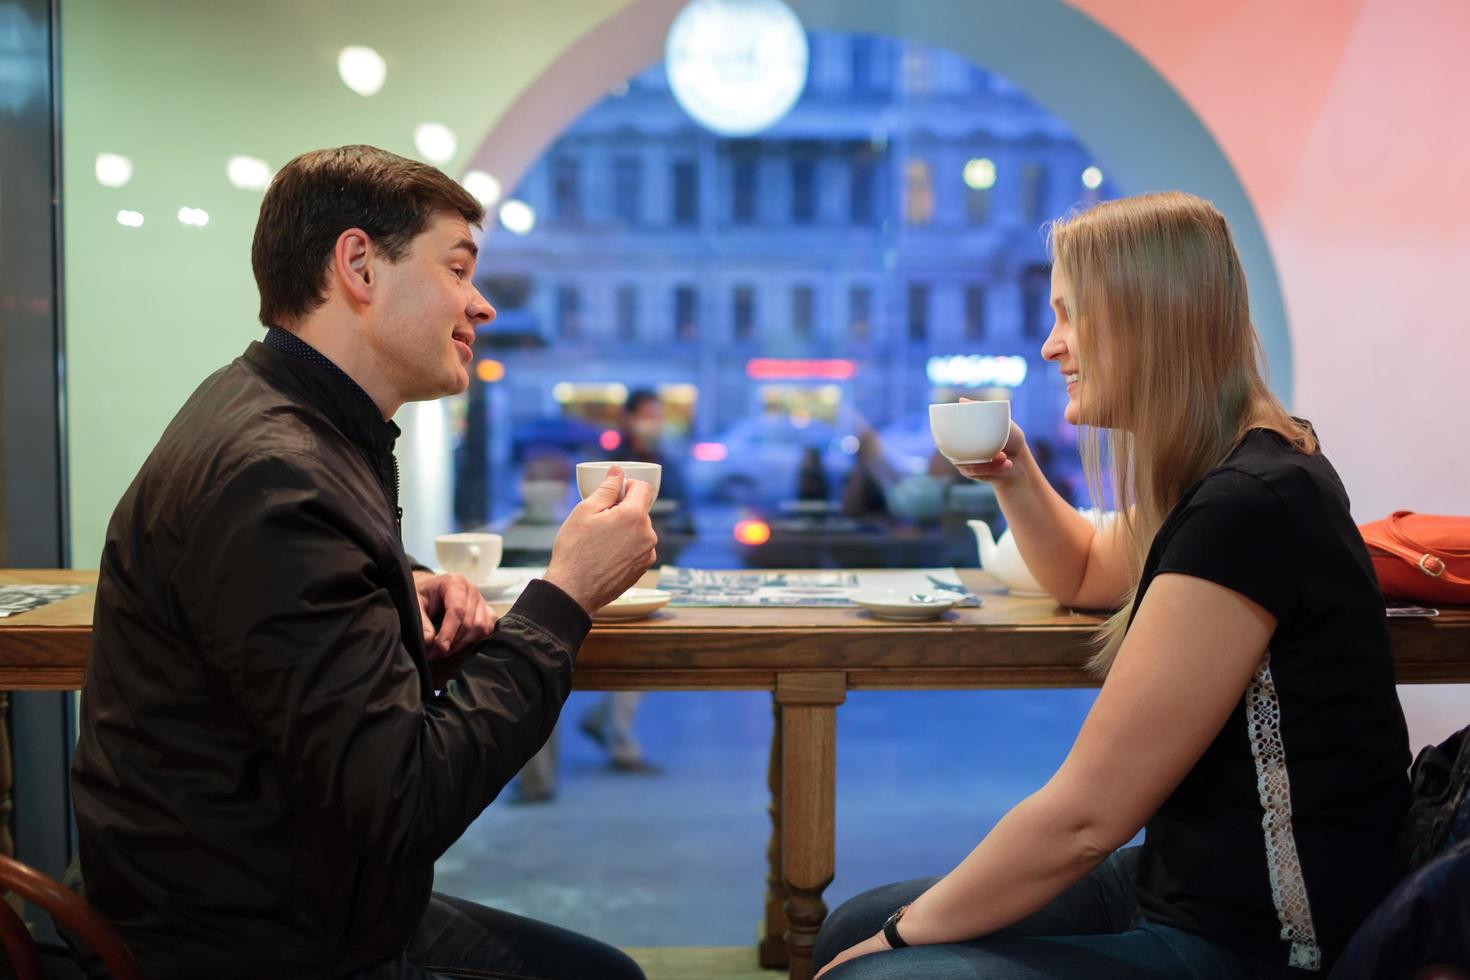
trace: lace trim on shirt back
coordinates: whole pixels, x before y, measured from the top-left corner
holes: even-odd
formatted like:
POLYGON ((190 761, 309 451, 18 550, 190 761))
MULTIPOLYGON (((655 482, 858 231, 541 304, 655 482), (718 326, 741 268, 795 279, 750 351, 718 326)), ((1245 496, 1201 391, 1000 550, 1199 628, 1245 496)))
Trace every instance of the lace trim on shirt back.
POLYGON ((1248 689, 1246 699, 1248 734, 1256 771, 1259 796, 1263 811, 1262 826, 1273 902, 1281 925, 1281 938, 1291 944, 1289 966, 1311 970, 1321 970, 1322 954, 1317 940, 1304 877, 1294 836, 1289 776, 1281 730, 1281 708, 1270 667, 1270 654, 1268 650, 1248 689))

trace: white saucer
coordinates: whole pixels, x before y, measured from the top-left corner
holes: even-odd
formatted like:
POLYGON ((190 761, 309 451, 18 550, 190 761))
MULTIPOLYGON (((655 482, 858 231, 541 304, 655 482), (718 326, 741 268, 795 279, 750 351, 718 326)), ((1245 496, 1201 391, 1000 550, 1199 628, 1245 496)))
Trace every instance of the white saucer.
POLYGON ((936 618, 957 605, 958 599, 942 595, 928 594, 936 601, 928 602, 915 601, 906 593, 887 591, 861 593, 854 597, 854 602, 877 617, 905 621, 918 621, 936 618))
POLYGON ((606 622, 634 620, 645 617, 666 605, 673 597, 672 593, 658 589, 632 588, 607 605, 596 611, 593 617, 595 621, 606 622))
POLYGON ((489 582, 478 587, 482 596, 487 599, 496 599, 513 586, 526 580, 525 575, 509 570, 498 570, 492 574, 489 582))

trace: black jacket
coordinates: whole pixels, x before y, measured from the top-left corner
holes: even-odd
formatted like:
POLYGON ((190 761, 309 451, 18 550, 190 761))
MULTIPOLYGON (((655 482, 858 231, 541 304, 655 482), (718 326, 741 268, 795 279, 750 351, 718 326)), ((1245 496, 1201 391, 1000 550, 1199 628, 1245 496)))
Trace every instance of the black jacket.
POLYGON ((116 508, 105 539, 72 783, 87 895, 121 930, 150 978, 324 978, 352 972, 399 951, 418 923, 430 894, 433 864, 548 737, 571 685, 574 654, 591 624, 578 605, 551 584, 536 581, 436 696, 426 663, 416 593, 398 529, 391 448, 398 430, 323 367, 254 343, 244 355, 206 380, 176 416, 116 508))

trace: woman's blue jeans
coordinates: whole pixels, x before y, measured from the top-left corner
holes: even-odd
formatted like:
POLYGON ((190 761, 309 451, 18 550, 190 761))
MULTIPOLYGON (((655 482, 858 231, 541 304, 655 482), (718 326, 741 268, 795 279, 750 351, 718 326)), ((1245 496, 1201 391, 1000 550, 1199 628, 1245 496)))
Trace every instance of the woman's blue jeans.
MULTIPOLYGON (((893 980, 910 977, 930 980, 1094 980, 1101 978, 1138 978, 1142 980, 1254 980, 1292 977, 1295 971, 1259 962, 1191 933, 1141 920, 1133 880, 1139 849, 1127 848, 1114 853, 1097 869, 1038 912, 1003 930, 971 942, 911 947, 869 955, 845 963, 822 980, 893 980)), ((902 882, 870 890, 843 904, 824 924, 814 947, 813 969, 820 969, 845 949, 877 933, 891 912, 915 899, 938 880, 933 878, 902 882)))

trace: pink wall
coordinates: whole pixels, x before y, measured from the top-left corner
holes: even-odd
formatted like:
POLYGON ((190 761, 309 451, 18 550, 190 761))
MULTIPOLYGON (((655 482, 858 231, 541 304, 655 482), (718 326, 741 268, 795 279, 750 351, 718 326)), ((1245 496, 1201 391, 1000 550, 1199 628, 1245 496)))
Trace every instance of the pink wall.
MULTIPOLYGON (((1222 0, 1171 6, 1148 0, 1070 0, 1136 49, 1172 84, 1217 139, 1254 203, 1275 257, 1290 323, 1295 363, 1295 411, 1314 420, 1354 500, 1356 518, 1365 522, 1397 509, 1470 515, 1470 321, 1463 289, 1470 280, 1470 65, 1470 5, 1460 0, 1222 0)), ((1439 739, 1470 721, 1470 685, 1401 688, 1414 746, 1439 739)))
POLYGON ((1295 359, 1295 411, 1313 419, 1354 500, 1356 518, 1365 522, 1397 509, 1470 514, 1470 343, 1466 339, 1467 306, 1454 285, 1470 279, 1470 103, 1463 97, 1470 92, 1470 7, 1461 0, 1221 0, 1169 6, 1150 0, 1071 0, 1140 53, 1172 84, 1216 138, 1255 204, 1275 258, 1287 307, 1295 359))

